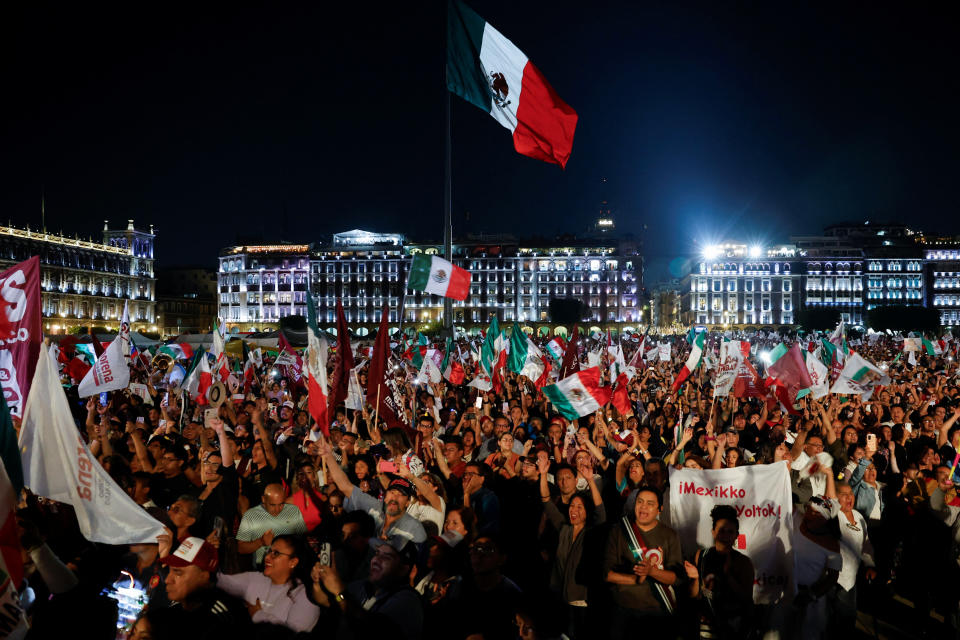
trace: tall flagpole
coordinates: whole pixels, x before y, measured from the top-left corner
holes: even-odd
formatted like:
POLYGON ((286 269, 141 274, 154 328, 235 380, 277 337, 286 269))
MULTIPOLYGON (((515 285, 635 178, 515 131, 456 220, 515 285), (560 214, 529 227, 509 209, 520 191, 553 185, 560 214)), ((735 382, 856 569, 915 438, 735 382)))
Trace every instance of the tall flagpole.
MULTIPOLYGON (((451 105, 450 92, 447 88, 446 43, 446 33, 444 39, 444 82, 445 104, 445 133, 444 192, 444 258, 452 264, 452 178, 451 155, 451 105)), ((443 330, 444 337, 454 338, 453 323, 453 307, 451 298, 444 297, 443 312, 443 330)), ((449 3, 445 3, 445 11, 449 13, 449 3)), ((445 32, 447 28, 446 22, 450 19, 447 15, 444 26, 445 32)))

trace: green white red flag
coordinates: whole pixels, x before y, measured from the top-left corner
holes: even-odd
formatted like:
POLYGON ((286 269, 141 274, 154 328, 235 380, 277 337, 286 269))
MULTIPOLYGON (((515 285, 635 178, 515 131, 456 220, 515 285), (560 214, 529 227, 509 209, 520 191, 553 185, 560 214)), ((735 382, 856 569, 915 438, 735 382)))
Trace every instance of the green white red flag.
POLYGON ((470 271, 457 266, 446 260, 437 256, 418 254, 413 256, 408 282, 408 288, 462 301, 468 296, 471 279, 470 271))
POLYGON ((543 387, 542 391, 557 410, 567 419, 574 420, 580 417, 591 414, 609 402, 611 397, 611 388, 600 386, 601 373, 599 367, 592 367, 578 372, 553 384, 543 387))
POLYGON ((565 343, 561 337, 557 336, 548 342, 545 347, 546 351, 551 355, 556 362, 561 363, 565 349, 565 343))
POLYGON ((539 380, 544 370, 543 355, 539 348, 535 345, 521 328, 519 323, 515 323, 511 334, 509 355, 507 365, 509 370, 514 373, 525 376, 533 381, 539 380))
POLYGON ((449 0, 447 15, 447 62, 446 73, 448 90, 488 113, 503 126, 512 132, 515 150, 520 154, 565 167, 570 156, 578 115, 556 93, 540 72, 520 49, 466 5, 458 0, 449 0))
POLYGON ((325 436, 329 436, 329 427, 331 422, 328 417, 327 405, 328 397, 327 365, 328 345, 325 336, 320 333, 312 296, 307 295, 308 328, 307 369, 308 377, 308 410, 313 419, 320 427, 325 436))
POLYGON ((704 348, 705 333, 700 333, 695 336, 692 342, 691 352, 686 362, 674 381, 672 387, 672 392, 676 392, 699 365, 702 359, 704 348))
POLYGON ((207 359, 207 353, 201 346, 195 354, 192 368, 187 374, 183 381, 182 387, 189 393, 191 399, 195 400, 201 405, 207 405, 206 392, 213 383, 212 372, 207 359))
POLYGON ((452 338, 447 338, 445 356, 441 368, 443 377, 454 385, 458 385, 462 384, 465 378, 465 372, 459 358, 459 351, 456 346, 452 338), (457 358, 453 353, 456 348, 458 351, 457 358))

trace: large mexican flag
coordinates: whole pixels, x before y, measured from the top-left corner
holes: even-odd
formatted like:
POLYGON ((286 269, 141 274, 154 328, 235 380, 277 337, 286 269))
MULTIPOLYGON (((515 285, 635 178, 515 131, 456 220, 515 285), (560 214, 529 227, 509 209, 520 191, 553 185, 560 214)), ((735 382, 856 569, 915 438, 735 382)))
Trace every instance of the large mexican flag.
POLYGON ((437 256, 418 254, 413 257, 408 282, 408 287, 413 290, 417 290, 462 301, 467 297, 471 280, 471 273, 465 269, 456 266, 444 259, 437 256))
POLYGON ((516 152, 530 157, 565 167, 570 156, 578 115, 556 93, 540 72, 516 46, 460 0, 449 0, 447 12, 447 89, 488 113, 512 133, 516 152))

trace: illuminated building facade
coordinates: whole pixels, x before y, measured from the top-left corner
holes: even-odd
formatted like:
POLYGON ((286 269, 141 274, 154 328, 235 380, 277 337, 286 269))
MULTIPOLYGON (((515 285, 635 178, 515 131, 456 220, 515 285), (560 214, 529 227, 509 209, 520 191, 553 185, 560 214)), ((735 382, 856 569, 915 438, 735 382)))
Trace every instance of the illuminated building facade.
POLYGON ((763 248, 734 243, 709 246, 689 274, 681 282, 681 323, 687 325, 695 324, 729 326, 760 325, 792 325, 801 300, 801 281, 802 265, 796 247, 792 245, 781 245, 770 248, 763 248))
POLYGON ((136 229, 133 220, 129 220, 126 228, 111 230, 105 220, 101 243, 40 231, 0 226, 0 271, 36 255, 40 256, 43 324, 45 333, 65 333, 80 327, 102 327, 116 329, 123 310, 125 300, 129 301, 129 311, 134 330, 145 332, 157 332, 154 266, 154 250, 155 234, 152 226, 146 231, 136 229))
MULTIPOLYGON (((829 307, 837 310, 845 322, 856 325, 864 323, 868 310, 881 306, 922 306, 929 303, 927 287, 931 281, 923 264, 932 253, 924 248, 925 238, 902 224, 833 224, 819 236, 794 236, 790 244, 768 248, 735 243, 707 246, 683 282, 682 315, 686 324, 733 325, 789 325, 796 322, 796 311, 801 308, 829 307)), ((948 265, 936 268, 937 273, 960 272, 959 257, 955 268, 948 265)), ((937 306, 944 306, 952 299, 942 296, 932 302, 937 306)), ((948 276, 939 276, 943 288, 950 283, 948 276)), ((945 323, 956 316, 941 314, 945 323)))
MULTIPOLYGON (((230 247, 221 251, 219 262, 219 312, 230 330, 246 331, 276 327, 280 317, 306 314, 305 304, 308 278, 317 306, 319 324, 327 329, 335 323, 336 300, 341 301, 348 322, 361 336, 377 325, 385 302, 389 308, 389 322, 399 324, 402 311, 404 322, 421 326, 442 320, 443 299, 405 288, 413 255, 443 255, 442 244, 410 242, 403 235, 354 230, 336 234, 328 245, 282 245, 230 247)), ((635 329, 642 321, 637 289, 642 286, 642 261, 635 242, 599 233, 582 237, 564 236, 551 241, 519 241, 510 236, 471 236, 454 242, 453 262, 473 273, 468 299, 453 302, 454 323, 466 329, 485 327, 494 313, 502 324, 516 321, 553 331, 558 328, 550 322, 549 305, 552 298, 579 298, 584 304, 589 322, 598 326, 635 329)))
POLYGON ((960 241, 954 238, 930 239, 924 248, 925 274, 931 289, 928 294, 928 304, 939 310, 941 323, 945 326, 960 326, 960 241))

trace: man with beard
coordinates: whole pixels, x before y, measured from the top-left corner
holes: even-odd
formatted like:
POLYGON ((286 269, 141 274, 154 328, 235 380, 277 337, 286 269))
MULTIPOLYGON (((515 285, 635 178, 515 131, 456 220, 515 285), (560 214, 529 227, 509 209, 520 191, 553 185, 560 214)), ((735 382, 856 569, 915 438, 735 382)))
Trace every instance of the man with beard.
POLYGON ((407 507, 412 497, 416 495, 416 489, 410 481, 395 475, 388 485, 382 501, 361 491, 358 487, 352 484, 344 470, 337 464, 329 442, 321 437, 319 448, 322 458, 326 460, 330 479, 345 496, 346 500, 344 505, 347 511, 364 511, 373 517, 377 528, 376 532, 379 539, 386 540, 396 536, 419 544, 426 540, 426 534, 421 523, 407 513, 407 507))
POLYGON ((405 640, 413 640, 422 637, 423 610, 419 595, 409 584, 409 575, 416 563, 417 550, 415 545, 402 536, 392 536, 387 540, 370 537, 369 544, 374 550, 367 579, 345 585, 335 566, 327 566, 317 563, 312 572, 314 598, 318 602, 338 606, 344 614, 340 633, 337 637, 374 638, 399 638, 405 640))

